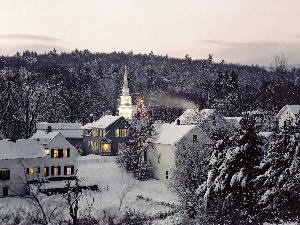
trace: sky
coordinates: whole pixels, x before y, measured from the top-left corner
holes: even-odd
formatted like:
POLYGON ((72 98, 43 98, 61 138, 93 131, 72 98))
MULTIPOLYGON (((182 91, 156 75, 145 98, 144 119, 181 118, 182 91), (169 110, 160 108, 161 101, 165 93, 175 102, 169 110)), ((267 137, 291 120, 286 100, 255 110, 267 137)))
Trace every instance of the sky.
POLYGON ((59 52, 70 52, 76 49, 81 50, 87 49, 91 52, 107 52, 120 51, 146 54, 151 53, 173 57, 184 58, 187 54, 193 59, 205 59, 212 53, 215 63, 223 60, 234 63, 270 66, 276 55, 282 55, 287 59, 289 64, 300 64, 300 0, 165 0, 25 0, 0 0, 0 55, 14 55, 17 51, 21 52, 28 50, 43 53, 55 49, 59 52))

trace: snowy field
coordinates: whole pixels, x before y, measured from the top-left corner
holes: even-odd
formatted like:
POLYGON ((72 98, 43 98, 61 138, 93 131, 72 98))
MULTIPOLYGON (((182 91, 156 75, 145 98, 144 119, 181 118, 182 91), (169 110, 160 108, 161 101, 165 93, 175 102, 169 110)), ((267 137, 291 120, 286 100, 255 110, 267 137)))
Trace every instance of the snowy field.
MULTIPOLYGON (((97 209, 101 209, 110 206, 115 206, 119 208, 121 204, 121 211, 127 207, 150 216, 156 216, 160 213, 171 212, 174 210, 173 204, 178 205, 177 196, 171 192, 165 183, 154 179, 146 181, 137 181, 128 173, 124 172, 115 162, 115 157, 109 156, 89 155, 87 156, 82 156, 78 158, 78 176, 81 181, 81 185, 90 185, 97 184, 100 190, 101 191, 95 191, 85 190, 80 200, 79 206, 81 214, 86 214, 88 208, 90 213, 97 209)), ((12 215, 20 213, 20 212, 33 210, 30 204, 31 198, 8 197, 0 199, 0 218, 8 213, 12 215)), ((65 181, 54 182, 54 181, 46 185, 48 188, 53 187, 61 187, 65 185, 65 181)), ((159 224, 163 221, 156 220, 155 224, 159 224)), ((66 209, 64 213, 67 213, 66 209)), ((63 214, 61 210, 60 214, 63 214)))

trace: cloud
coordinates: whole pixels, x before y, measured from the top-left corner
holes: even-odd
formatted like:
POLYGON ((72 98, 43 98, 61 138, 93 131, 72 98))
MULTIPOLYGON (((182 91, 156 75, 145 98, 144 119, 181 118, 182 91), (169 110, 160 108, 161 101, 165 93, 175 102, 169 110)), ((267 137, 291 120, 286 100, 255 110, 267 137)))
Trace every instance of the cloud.
POLYGON ((42 41, 46 41, 57 42, 60 40, 55 38, 45 36, 33 35, 16 34, 8 34, 6 35, 0 35, 0 39, 6 39, 21 40, 19 39, 24 40, 29 40, 42 41))
POLYGON ((262 65, 266 66, 270 66, 270 64, 274 59, 276 54, 279 55, 284 55, 285 58, 287 58, 290 64, 293 64, 300 61, 300 55, 295 53, 300 52, 300 42, 286 42, 288 43, 280 42, 267 42, 263 41, 249 42, 227 42, 216 40, 206 40, 201 42, 208 44, 217 45, 215 49, 216 49, 215 55, 223 59, 228 62, 240 63, 249 65, 254 64, 262 65))

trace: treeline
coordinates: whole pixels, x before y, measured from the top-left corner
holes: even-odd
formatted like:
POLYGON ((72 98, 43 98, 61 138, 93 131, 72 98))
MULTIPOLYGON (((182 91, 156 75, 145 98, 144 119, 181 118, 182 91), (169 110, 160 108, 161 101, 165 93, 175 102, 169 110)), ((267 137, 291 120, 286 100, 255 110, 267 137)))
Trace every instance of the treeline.
MULTIPOLYGON (((54 50, 44 54, 27 51, 11 56, 0 56, 0 120, 1 130, 5 137, 23 137, 28 138, 32 133, 36 122, 44 121, 55 122, 77 122, 86 123, 88 115, 92 112, 97 118, 109 111, 117 108, 123 80, 124 66, 127 65, 130 90, 134 98, 138 95, 142 95, 148 107, 155 106, 162 108, 208 107, 218 109, 224 116, 239 116, 241 112, 259 107, 264 110, 270 110, 274 113, 284 105, 299 103, 299 69, 288 69, 285 59, 281 57, 275 57, 274 66, 270 71, 256 66, 245 66, 230 64, 224 62, 214 63, 211 55, 206 60, 193 60, 187 55, 182 59, 156 55, 152 51, 148 54, 135 54, 131 52, 93 53, 87 50, 81 51, 76 50, 70 53, 58 53, 54 50)), ((163 119, 168 120, 164 114, 163 119)))

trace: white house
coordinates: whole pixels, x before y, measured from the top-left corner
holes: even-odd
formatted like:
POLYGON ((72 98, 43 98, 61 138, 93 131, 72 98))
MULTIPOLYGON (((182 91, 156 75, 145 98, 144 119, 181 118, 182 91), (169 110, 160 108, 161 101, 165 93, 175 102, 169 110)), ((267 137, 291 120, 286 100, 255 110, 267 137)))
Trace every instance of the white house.
POLYGON ((276 116, 277 122, 278 120, 278 128, 279 130, 283 130, 289 126, 292 125, 293 127, 298 120, 297 115, 299 115, 300 111, 300 105, 285 105, 279 112, 276 116))
POLYGON ((217 131, 221 129, 227 129, 230 127, 228 121, 219 113, 214 109, 201 109, 203 110, 195 109, 188 109, 178 118, 181 124, 198 125, 200 128, 210 136, 212 133, 217 131))
POLYGON ((71 145, 61 133, 57 132, 52 132, 38 131, 29 139, 34 139, 38 141, 44 148, 44 152, 46 153, 46 157, 44 158, 44 162, 43 175, 49 180, 54 180, 73 179, 76 177, 77 163, 78 152, 76 150, 73 145, 71 145))
POLYGON ((60 132, 74 147, 79 146, 80 146, 83 140, 83 132, 81 128, 82 124, 77 122, 75 123, 55 123, 41 122, 36 124, 36 130, 39 131, 45 131, 49 132, 53 131, 54 132, 60 132))
POLYGON ((172 175, 172 170, 175 165, 175 150, 180 148, 183 144, 192 144, 196 142, 205 147, 205 145, 211 145, 212 143, 211 139, 196 125, 188 125, 166 124, 160 124, 155 130, 156 135, 147 141, 149 145, 147 149, 147 159, 153 169, 153 174, 156 179, 164 181, 168 181, 172 175))
POLYGON ((22 139, 15 142, 8 140, 0 140, 0 197, 7 196, 23 195, 26 194, 26 184, 32 182, 36 179, 43 177, 44 159, 46 156, 44 149, 39 142, 36 141, 36 140, 22 139))

